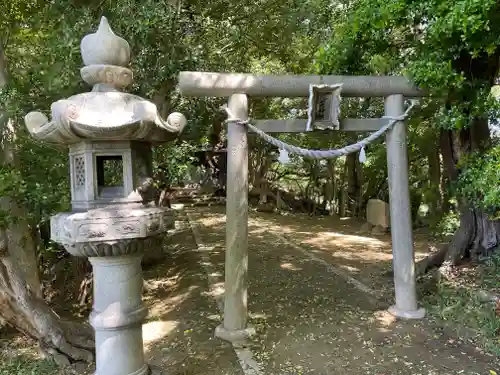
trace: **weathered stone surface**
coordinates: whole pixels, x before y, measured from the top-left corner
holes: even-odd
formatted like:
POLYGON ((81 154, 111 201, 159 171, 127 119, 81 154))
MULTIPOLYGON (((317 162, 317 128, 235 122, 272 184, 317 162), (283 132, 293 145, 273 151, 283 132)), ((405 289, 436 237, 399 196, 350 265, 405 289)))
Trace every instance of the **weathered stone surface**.
POLYGON ((164 234, 153 237, 148 237, 140 239, 135 238, 127 240, 95 242, 91 243, 73 243, 63 244, 66 250, 71 254, 75 256, 94 257, 109 257, 122 256, 134 254, 143 254, 149 251, 157 252, 159 248, 162 248, 165 240, 165 235, 164 234))
POLYGON ((80 46, 82 58, 85 65, 103 64, 119 66, 127 66, 130 61, 130 47, 127 41, 115 34, 110 27, 106 17, 102 17, 98 30, 94 33, 89 34, 82 38, 81 44, 80 46))
POLYGON ((80 213, 61 213, 52 217, 51 222, 51 239, 57 242, 65 244, 74 243, 108 242, 129 239, 152 237, 165 232, 174 227, 174 219, 173 210, 162 207, 141 207, 137 205, 130 207, 125 205, 120 207, 112 206, 80 213))
POLYGON ((43 141, 69 145, 86 140, 145 140, 156 143, 174 140, 188 122, 181 113, 173 113, 165 120, 159 115, 156 105, 152 102, 135 95, 119 91, 133 82, 133 72, 127 68, 130 58, 130 48, 127 42, 113 33, 104 16, 97 32, 83 37, 81 44, 81 53, 86 66, 81 69, 82 80, 94 86, 91 92, 78 94, 51 104, 51 122, 42 112, 30 112, 25 117, 25 123, 32 136, 43 141))
POLYGON ((390 227, 390 215, 389 204, 381 200, 377 199, 370 199, 367 204, 366 212, 367 222, 374 226, 379 226, 386 229, 390 227))
POLYGON ((367 222, 360 227, 360 232, 363 233, 370 233, 373 227, 373 225, 371 223, 367 222))
POLYGON ((144 359, 142 335, 142 323, 147 315, 147 309, 142 302, 142 294, 143 280, 141 266, 141 254, 131 256, 95 257, 88 258, 93 267, 94 287, 93 310, 88 320, 95 330, 96 340, 96 370, 95 375, 145 375, 149 374, 149 368, 144 359))
POLYGON ((91 86, 97 85, 103 83, 118 89, 123 89, 131 84, 133 80, 133 73, 130 69, 123 67, 103 65, 92 65, 83 67, 80 71, 82 79, 91 86))
POLYGON ((379 225, 375 226, 371 229, 371 234, 374 235, 379 235, 383 234, 387 232, 387 228, 385 228, 379 225))
POLYGON ((104 91, 101 87, 101 91, 78 94, 58 101, 52 104, 51 109, 52 122, 40 112, 30 112, 25 117, 25 124, 33 137, 46 142, 64 144, 70 144, 88 139, 101 140, 146 140, 157 143, 172 140, 182 131, 187 121, 181 113, 173 113, 164 120, 159 115, 155 104, 132 94, 110 90, 104 91))

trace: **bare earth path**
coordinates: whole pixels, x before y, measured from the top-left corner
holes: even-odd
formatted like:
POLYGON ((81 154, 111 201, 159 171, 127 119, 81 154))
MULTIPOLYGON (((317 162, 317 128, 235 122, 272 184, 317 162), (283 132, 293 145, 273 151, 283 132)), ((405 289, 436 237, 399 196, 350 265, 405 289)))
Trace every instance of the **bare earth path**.
POLYGON ((164 262, 144 271, 144 277, 146 281, 145 302, 150 310, 148 322, 143 326, 143 334, 146 356, 148 362, 161 368, 169 375, 204 375, 208 374, 221 375, 243 375, 238 359, 229 343, 214 338, 214 329, 221 322, 215 301, 209 294, 207 276, 200 265, 200 258, 196 251, 196 245, 190 229, 174 235, 170 240, 168 247, 170 255, 164 262))
MULTIPOLYGON (((460 343, 425 320, 417 322, 396 321, 384 311, 387 306, 347 283, 345 279, 329 271, 328 267, 291 246, 284 245, 271 231, 280 225, 261 218, 250 220, 249 269, 249 305, 251 321, 258 333, 249 345, 256 360, 261 363, 261 374, 371 374, 378 375, 405 374, 423 375, 490 374, 490 370, 498 371, 500 367, 497 359, 482 355, 473 347, 460 343)), ((209 210, 198 209, 189 213, 200 229, 201 239, 206 246, 215 246, 213 250, 205 252, 214 270, 211 283, 223 282, 225 218, 220 209, 217 213, 213 208, 209 210)))
MULTIPOLYGON (((392 297, 393 291, 392 279, 384 276, 392 266, 392 258, 391 237, 389 233, 373 235, 361 232, 360 229, 363 223, 351 218, 340 218, 333 216, 312 217, 308 215, 291 215, 287 216, 264 213, 252 212, 252 217, 256 222, 267 226, 269 230, 299 245, 365 284, 385 295, 392 297)), ((429 240, 429 234, 424 231, 414 231, 413 236, 416 261, 425 258, 429 253, 432 246, 441 246, 429 240)))
MULTIPOLYGON (((356 224, 329 218, 287 217, 252 213, 250 222, 249 297, 250 323, 256 327, 257 333, 246 348, 233 349, 230 344, 213 337, 214 329, 221 321, 218 305, 223 293, 225 222, 224 207, 206 209, 200 208, 188 212, 200 231, 197 244, 191 230, 182 231, 170 238, 168 258, 144 271, 146 281, 145 302, 150 309, 150 316, 143 328, 146 355, 149 362, 159 366, 169 375, 303 375, 307 374, 364 375, 422 375, 491 374, 490 369, 500 374, 499 359, 479 354, 475 347, 456 340, 426 320, 417 322, 396 321, 385 311, 387 305, 347 282, 345 277, 333 272, 331 266, 360 281, 373 290, 390 292, 391 286, 380 274, 390 265, 390 242, 387 236, 365 236, 356 232, 356 224), (254 371, 240 362, 250 350, 261 371, 254 371)), ((17 336, 3 337, 0 331, 0 363, 14 357, 40 366, 32 373, 41 374, 74 375, 75 371, 57 370, 40 360, 32 343, 17 336)), ((416 236, 418 252, 422 255, 426 247, 424 236, 416 236)), ((0 375, 25 373, 14 364, 7 372, 0 371, 0 375)))

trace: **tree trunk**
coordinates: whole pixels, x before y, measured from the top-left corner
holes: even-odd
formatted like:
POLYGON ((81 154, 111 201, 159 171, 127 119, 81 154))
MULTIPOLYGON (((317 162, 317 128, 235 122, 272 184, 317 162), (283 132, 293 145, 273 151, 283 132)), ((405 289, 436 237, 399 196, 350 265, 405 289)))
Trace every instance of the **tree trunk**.
POLYGON ((267 178, 268 171, 272 164, 273 160, 273 156, 268 153, 265 147, 261 144, 257 143, 250 156, 249 167, 249 189, 258 188, 261 192, 258 203, 260 205, 267 205, 267 193, 270 188, 270 184, 267 178))
MULTIPOLYGON (((26 242, 30 235, 26 223, 22 223, 23 218, 14 223, 0 230, 0 315, 7 324, 39 342, 40 348, 43 353, 54 358, 59 365, 66 365, 78 361, 93 362, 93 334, 91 326, 63 321, 36 292, 24 276, 25 272, 21 270, 15 258, 10 254, 17 253, 25 253, 33 249, 26 249, 26 242)), ((9 206, 14 210, 19 211, 19 207, 13 203, 9 204, 7 199, 2 198, 1 210, 9 206)))
MULTIPOLYGON (((448 251, 447 259, 454 265, 462 258, 470 255, 474 257, 479 254, 484 253, 497 245, 497 240, 496 225, 488 220, 487 216, 479 209, 475 208, 470 208, 467 202, 459 202, 461 216, 460 223, 460 228, 455 236, 462 240, 454 239, 448 251)), ((471 127, 458 133, 447 131, 450 146, 447 148, 447 152, 443 154, 445 165, 452 167, 447 176, 455 180, 459 173, 457 166, 462 158, 472 152, 484 149, 490 142, 490 134, 487 120, 481 119, 473 119, 473 123, 471 127)))
MULTIPOLYGON (((447 181, 451 184, 457 181, 460 171, 458 167, 463 158, 477 151, 484 151, 491 146, 490 132, 487 117, 472 117, 469 105, 473 105, 479 100, 476 96, 480 89, 489 93, 497 78, 500 65, 500 48, 496 48, 493 54, 484 52, 475 57, 464 49, 452 63, 453 69, 464 76, 467 84, 472 84, 470 89, 466 84, 467 89, 457 92, 449 91, 446 106, 461 104, 462 115, 469 118, 469 125, 459 130, 441 130, 440 141, 443 159, 444 173, 447 181), (474 85, 478 85, 475 89, 474 85)), ((448 246, 432 256, 435 261, 431 266, 440 266, 443 262, 451 266, 458 264, 463 259, 486 255, 499 243, 498 222, 491 222, 481 210, 470 206, 469 202, 459 201, 458 206, 460 214, 460 225, 451 242, 448 246)))
POLYGON ((427 154, 429 169, 429 183, 428 181, 429 199, 428 203, 429 205, 429 216, 434 217, 440 216, 442 214, 443 202, 443 193, 441 189, 441 173, 440 152, 438 143, 436 142, 433 147, 429 149, 427 154))
POLYGON ((305 195, 306 199, 310 202, 309 207, 309 214, 315 216, 317 212, 318 200, 317 198, 318 194, 318 189, 321 193, 322 190, 320 186, 321 182, 320 181, 321 176, 320 175, 320 171, 321 171, 320 167, 319 162, 315 161, 310 164, 310 169, 309 175, 310 179, 306 188, 305 195))
POLYGON ((327 164, 328 176, 327 180, 325 184, 324 199, 329 205, 329 214, 332 215, 336 212, 336 177, 335 160, 328 160, 327 164))
MULTIPOLYGON (((487 255, 499 242, 498 222, 491 222, 481 209, 470 207, 466 201, 462 201, 458 204, 460 212, 460 225, 449 245, 427 258, 421 261, 417 268, 418 273, 425 272, 434 267, 439 267, 444 263, 453 266, 457 265, 463 260, 487 255)), ((440 138, 443 154, 443 160, 446 176, 449 181, 455 181, 459 175, 459 170, 457 166, 463 157, 486 146, 489 140, 489 130, 487 121, 480 119, 473 119, 472 127, 460 131, 442 130, 440 138)))
POLYGON ((450 202, 449 180, 448 179, 444 173, 441 173, 440 184, 440 190, 442 197, 442 202, 441 211, 443 214, 447 213, 453 208, 450 202))
MULTIPOLYGON (((29 222, 26 208, 8 196, 0 196, 0 211, 9 213, 10 220, 0 228, 0 317, 8 324, 25 334, 37 340, 43 353, 52 356, 61 366, 76 361, 92 362, 93 358, 92 349, 94 345, 92 329, 87 325, 65 322, 54 312, 42 298, 36 255, 37 240, 33 235, 33 225, 29 222)), ((6 168, 17 168, 21 161, 16 158, 15 140, 16 130, 7 114, 0 107, 0 166, 6 168)), ((5 85, 7 81, 6 60, 2 44, 0 46, 0 83, 5 85)))
POLYGON ((346 158, 343 170, 342 172, 341 181, 339 185, 340 189, 338 209, 338 213, 340 217, 345 217, 346 215, 347 192, 346 188, 346 184, 348 164, 347 157, 346 158))
POLYGON ((359 218, 364 217, 363 196, 364 174, 363 165, 359 160, 359 155, 360 154, 356 153, 356 175, 357 189, 355 198, 356 202, 356 216, 359 218))
POLYGON ((361 202, 362 198, 362 190, 361 183, 362 175, 361 166, 359 162, 357 153, 352 153, 346 156, 347 172, 347 179, 348 183, 347 190, 350 201, 351 216, 356 217, 360 215, 361 202))

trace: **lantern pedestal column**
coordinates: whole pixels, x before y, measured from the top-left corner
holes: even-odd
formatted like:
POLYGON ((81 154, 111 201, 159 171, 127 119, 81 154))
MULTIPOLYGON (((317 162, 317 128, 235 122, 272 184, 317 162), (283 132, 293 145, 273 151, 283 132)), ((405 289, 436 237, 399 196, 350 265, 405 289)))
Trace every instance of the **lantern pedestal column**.
POLYGON ((52 240, 63 244, 68 252, 75 256, 88 258, 93 268, 93 307, 89 320, 95 332, 96 358, 96 375, 149 375, 151 371, 145 360, 143 345, 142 326, 148 312, 142 301, 143 282, 141 261, 146 250, 164 247, 164 234, 174 226, 174 213, 170 208, 150 207, 139 204, 126 204, 119 206, 114 206, 90 210, 83 213, 61 213, 51 218, 52 240))
POLYGON ((89 258, 93 268, 94 282, 94 301, 93 310, 90 316, 90 322, 95 330, 96 358, 96 370, 95 375, 145 375, 149 373, 149 368, 145 361, 143 349, 142 324, 147 315, 147 310, 142 301, 142 287, 143 283, 141 265, 142 255, 130 255, 128 256, 104 257, 93 257, 89 258))

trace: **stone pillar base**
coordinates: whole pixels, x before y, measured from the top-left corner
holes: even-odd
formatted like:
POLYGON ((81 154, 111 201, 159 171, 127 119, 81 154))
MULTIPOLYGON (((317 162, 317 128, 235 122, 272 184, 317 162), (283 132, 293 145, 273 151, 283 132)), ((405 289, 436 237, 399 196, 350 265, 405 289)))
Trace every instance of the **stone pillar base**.
POLYGON ((229 330, 223 327, 223 325, 219 325, 215 330, 215 336, 226 341, 233 343, 241 342, 252 336, 256 334, 255 328, 250 326, 244 329, 238 330, 229 330))
POLYGON ((404 319, 421 319, 425 317, 426 312, 424 308, 420 308, 416 310, 410 311, 403 310, 399 308, 394 305, 389 308, 388 311, 390 314, 396 317, 404 319))

